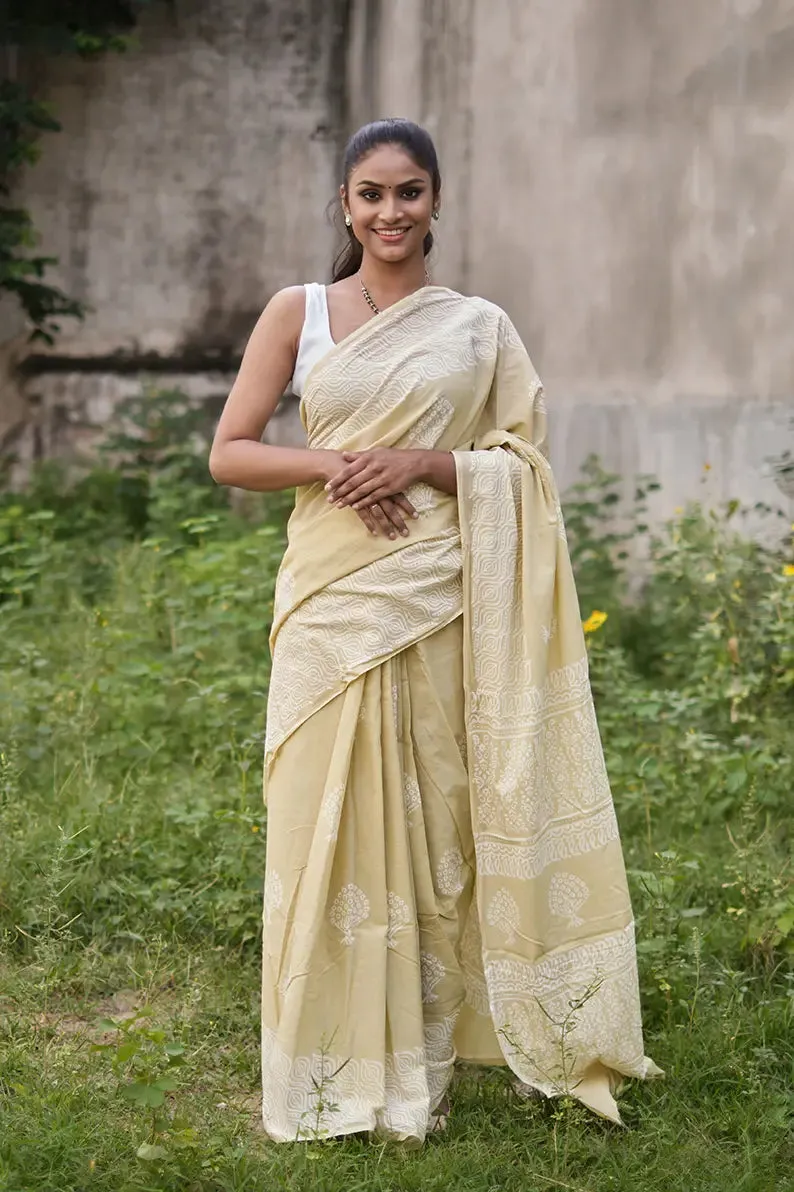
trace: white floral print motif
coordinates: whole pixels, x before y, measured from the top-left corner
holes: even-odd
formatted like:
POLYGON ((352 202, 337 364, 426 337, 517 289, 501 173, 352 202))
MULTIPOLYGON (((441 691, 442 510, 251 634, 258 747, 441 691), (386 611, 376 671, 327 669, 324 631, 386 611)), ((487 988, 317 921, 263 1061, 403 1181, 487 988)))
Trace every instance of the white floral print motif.
POLYGON ((557 618, 553 617, 549 626, 541 626, 541 633, 545 644, 548 644, 557 633, 557 618))
POLYGON ((415 778, 407 773, 404 773, 402 782, 403 788, 403 798, 406 815, 409 820, 415 811, 421 807, 421 793, 418 783, 415 778))
POLYGON ((412 504, 417 513, 422 514, 431 511, 437 507, 438 502, 437 495, 437 491, 422 481, 408 487, 406 495, 409 500, 412 504))
POLYGON ((270 870, 265 881, 263 902, 264 906, 265 923, 269 926, 274 913, 282 907, 284 894, 282 881, 280 877, 274 870, 270 870))
POLYGON ((321 810, 321 815, 327 830, 327 839, 329 843, 334 842, 337 837, 341 818, 344 795, 344 787, 337 787, 325 795, 321 810))
POLYGON ((548 900, 550 910, 555 914, 568 917, 568 926, 581 926, 584 920, 578 916, 577 912, 590 896, 590 890, 586 882, 576 875, 568 872, 561 872, 553 875, 550 882, 548 900))
POLYGON ((422 989, 422 1000, 423 1004, 429 1004, 438 1000, 438 996, 435 992, 436 986, 443 980, 446 970, 440 959, 434 954, 423 950, 420 955, 420 966, 422 989))
POLYGON ((495 893, 488 906, 487 915, 488 923, 504 933, 506 945, 512 944, 515 940, 515 934, 519 924, 520 916, 518 904, 506 888, 500 888, 495 893))
POLYGON ((342 942, 347 946, 352 946, 354 942, 353 930, 361 923, 367 919, 370 913, 370 903, 364 892, 355 883, 348 883, 340 891, 331 907, 329 914, 329 920, 342 934, 342 942))
POLYGON ((460 894, 464 887, 462 875, 463 860, 460 850, 455 847, 444 852, 440 860, 436 873, 436 885, 441 894, 451 896, 456 896, 460 894))
POLYGON ((388 948, 395 948, 397 943, 397 933, 409 924, 411 919, 410 909, 406 901, 394 892, 390 890, 387 895, 388 921, 386 942, 388 948))

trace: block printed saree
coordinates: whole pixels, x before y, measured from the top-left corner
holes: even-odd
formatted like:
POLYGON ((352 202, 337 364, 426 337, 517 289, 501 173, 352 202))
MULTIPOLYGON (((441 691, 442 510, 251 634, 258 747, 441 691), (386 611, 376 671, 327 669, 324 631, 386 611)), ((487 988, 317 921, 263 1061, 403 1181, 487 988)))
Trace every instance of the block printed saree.
POLYGON ((621 1076, 648 1077, 660 1070, 644 1055, 632 915, 618 830, 589 686, 586 650, 557 491, 546 455, 546 420, 541 383, 509 318, 490 302, 431 285, 399 301, 331 349, 309 375, 300 409, 311 447, 343 451, 383 446, 454 451, 458 492, 455 498, 419 484, 407 493, 420 514, 407 538, 372 537, 354 512, 329 506, 321 484, 299 490, 277 583, 265 754, 265 796, 268 813, 262 984, 263 1119, 268 1135, 281 1141, 375 1129, 383 1137, 421 1141, 458 1059, 509 1066, 520 1080, 550 1095, 569 1092, 602 1115, 620 1121, 614 1095, 621 1076))

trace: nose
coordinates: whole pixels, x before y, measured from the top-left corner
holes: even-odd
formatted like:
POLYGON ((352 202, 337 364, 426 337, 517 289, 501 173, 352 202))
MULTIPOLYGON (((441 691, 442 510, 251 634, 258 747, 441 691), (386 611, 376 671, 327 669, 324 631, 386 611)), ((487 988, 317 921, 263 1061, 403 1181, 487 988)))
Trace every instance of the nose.
POLYGON ((384 199, 381 215, 385 223, 393 224, 398 222, 402 216, 402 202, 399 195, 392 194, 388 194, 384 199))

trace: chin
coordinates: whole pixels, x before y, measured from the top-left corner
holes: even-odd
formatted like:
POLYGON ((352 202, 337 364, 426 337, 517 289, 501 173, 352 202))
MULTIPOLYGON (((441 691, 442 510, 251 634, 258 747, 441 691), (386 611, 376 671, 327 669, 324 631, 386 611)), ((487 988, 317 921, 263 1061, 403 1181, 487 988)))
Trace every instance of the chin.
POLYGON ((407 250, 401 246, 390 248, 373 253, 376 258, 386 262, 393 263, 402 261, 413 256, 415 251, 407 250))
POLYGON ((422 245, 415 240, 392 245, 385 243, 375 234, 373 234, 371 248, 372 255, 379 259, 389 262, 397 262, 413 257, 422 245))

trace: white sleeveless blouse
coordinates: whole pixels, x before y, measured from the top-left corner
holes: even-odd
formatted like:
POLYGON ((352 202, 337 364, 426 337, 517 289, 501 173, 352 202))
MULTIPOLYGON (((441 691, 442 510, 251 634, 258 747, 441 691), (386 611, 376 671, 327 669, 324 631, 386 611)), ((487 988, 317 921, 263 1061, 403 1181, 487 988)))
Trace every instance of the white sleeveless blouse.
POLYGON ((313 366, 336 344, 331 336, 325 284, 309 283, 305 285, 305 313, 290 390, 298 397, 302 397, 306 379, 313 366))

